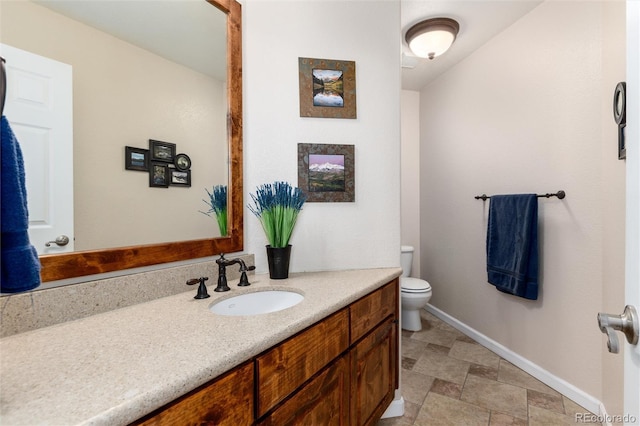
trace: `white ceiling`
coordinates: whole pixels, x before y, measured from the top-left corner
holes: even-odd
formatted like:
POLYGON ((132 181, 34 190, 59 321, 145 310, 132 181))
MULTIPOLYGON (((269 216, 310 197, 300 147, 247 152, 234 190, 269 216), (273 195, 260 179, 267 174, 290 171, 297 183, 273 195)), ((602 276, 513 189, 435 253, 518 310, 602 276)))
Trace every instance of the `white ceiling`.
POLYGON ((424 0, 401 0, 401 16, 403 68, 402 73, 402 88, 406 90, 420 90, 440 75, 468 56, 492 38, 540 4, 543 0, 496 0, 492 1, 482 0, 442 0, 438 1, 424 0), (419 58, 412 55, 404 39, 404 35, 409 28, 419 21, 434 17, 448 17, 456 20, 460 25, 460 30, 456 40, 451 48, 441 56, 437 57, 432 60, 419 58), (411 69, 404 66, 416 65, 411 69))

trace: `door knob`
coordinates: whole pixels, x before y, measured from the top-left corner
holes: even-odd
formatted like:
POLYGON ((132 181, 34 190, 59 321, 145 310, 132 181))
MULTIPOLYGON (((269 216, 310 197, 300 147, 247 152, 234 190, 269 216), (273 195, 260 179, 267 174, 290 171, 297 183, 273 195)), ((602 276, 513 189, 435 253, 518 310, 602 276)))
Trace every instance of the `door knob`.
POLYGON ((59 235, 54 241, 50 241, 46 243, 45 244, 46 247, 50 247, 52 243, 57 245, 60 246, 64 246, 68 244, 69 242, 69 237, 65 235, 59 235))
POLYGON ((597 315, 599 327, 603 334, 607 334, 608 338, 607 344, 609 352, 614 353, 619 353, 619 345, 618 338, 615 331, 621 331, 625 336, 628 342, 633 345, 637 345, 639 340, 639 324, 637 311, 633 306, 627 305, 621 315, 615 315, 600 313, 597 315))

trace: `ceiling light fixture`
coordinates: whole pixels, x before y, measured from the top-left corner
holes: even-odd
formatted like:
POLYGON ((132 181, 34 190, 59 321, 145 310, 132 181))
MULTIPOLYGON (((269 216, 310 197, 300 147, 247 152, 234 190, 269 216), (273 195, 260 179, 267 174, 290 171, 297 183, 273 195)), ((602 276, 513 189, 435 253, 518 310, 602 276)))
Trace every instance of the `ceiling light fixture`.
POLYGON ((448 50, 455 40, 459 30, 459 25, 457 21, 449 18, 432 18, 418 23, 414 25, 406 32, 405 39, 411 50, 416 56, 426 58, 432 59, 448 50))

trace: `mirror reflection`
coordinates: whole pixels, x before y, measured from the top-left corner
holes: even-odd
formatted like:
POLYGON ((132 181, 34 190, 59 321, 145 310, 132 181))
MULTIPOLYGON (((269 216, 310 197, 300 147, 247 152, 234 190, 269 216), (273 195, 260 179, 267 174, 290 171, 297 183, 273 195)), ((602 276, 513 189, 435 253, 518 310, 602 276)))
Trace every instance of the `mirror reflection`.
MULTIPOLYGON (((72 114, 65 114, 70 121, 59 125, 68 129, 61 134, 72 135, 73 146, 67 154, 55 154, 56 144, 36 137, 38 148, 24 153, 41 159, 26 162, 28 181, 30 220, 41 235, 31 234, 32 242, 40 254, 54 254, 72 250, 79 251, 219 237, 220 233, 217 218, 202 214, 210 209, 208 191, 219 185, 228 185, 229 161, 227 122, 226 51, 226 14, 204 1, 149 1, 127 2, 101 1, 48 1, 3 1, 1 43, 69 67, 71 84, 61 89, 71 100, 72 114), (175 148, 174 156, 152 160, 164 168, 169 185, 154 185, 149 172, 126 168, 125 146, 144 151, 150 149, 150 140, 163 142, 175 148), (51 215, 63 211, 64 197, 72 199, 70 210, 64 216, 73 220, 62 229, 55 227, 61 222, 51 215), (186 154, 189 160, 188 178, 184 172, 172 178, 177 154, 186 154), (55 240, 61 235, 69 235, 71 242, 65 246, 44 243, 55 240), (66 176, 59 185, 51 177, 66 176)), ((12 120, 12 101, 19 103, 26 98, 9 82, 5 115, 12 120)), ((37 123, 11 124, 20 140, 34 138, 29 126, 43 127, 37 123)), ((7 57, 9 80, 18 73, 18 63, 7 57)))

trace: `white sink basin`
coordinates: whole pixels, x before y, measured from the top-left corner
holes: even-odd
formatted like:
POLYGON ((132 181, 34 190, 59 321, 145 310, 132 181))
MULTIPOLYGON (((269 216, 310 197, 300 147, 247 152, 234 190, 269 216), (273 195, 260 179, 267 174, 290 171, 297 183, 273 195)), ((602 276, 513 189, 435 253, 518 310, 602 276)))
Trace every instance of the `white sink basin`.
POLYGON ((304 299, 304 296, 295 292, 283 290, 268 290, 242 294, 237 296, 221 300, 210 306, 210 311, 219 315, 234 316, 241 316, 262 314, 280 311, 296 305, 304 299))

